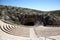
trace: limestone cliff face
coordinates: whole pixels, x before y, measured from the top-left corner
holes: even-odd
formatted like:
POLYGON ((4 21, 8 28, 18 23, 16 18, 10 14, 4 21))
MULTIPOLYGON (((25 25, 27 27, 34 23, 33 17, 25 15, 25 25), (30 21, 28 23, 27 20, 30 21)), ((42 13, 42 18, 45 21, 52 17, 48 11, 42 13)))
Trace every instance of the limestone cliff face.
POLYGON ((40 22, 44 22, 46 20, 44 18, 48 16, 51 17, 48 19, 53 21, 58 19, 55 18, 58 18, 59 20, 60 16, 60 10, 52 11, 42 11, 31 9, 19 7, 6 6, 0 5, 0 19, 5 19, 3 20, 7 21, 17 24, 25 24, 27 21, 27 23, 30 22, 35 22, 39 21, 40 22))

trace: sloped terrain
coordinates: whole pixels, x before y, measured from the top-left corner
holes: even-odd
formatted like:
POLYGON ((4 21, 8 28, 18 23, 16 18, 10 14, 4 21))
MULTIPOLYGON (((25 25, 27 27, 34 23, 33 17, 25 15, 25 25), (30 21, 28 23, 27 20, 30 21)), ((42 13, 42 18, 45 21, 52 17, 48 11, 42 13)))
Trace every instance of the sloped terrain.
POLYGON ((22 25, 26 24, 26 21, 27 21, 27 25, 29 23, 34 23, 35 25, 37 21, 42 22, 42 21, 45 22, 45 19, 44 18, 49 16, 50 18, 48 19, 53 21, 50 22, 48 20, 49 23, 46 24, 51 24, 51 22, 52 22, 53 25, 55 22, 56 26, 57 24, 60 25, 60 10, 50 11, 41 11, 27 8, 18 7, 6 6, 0 5, 0 20, 1 18, 4 22, 12 24, 12 23, 15 24, 19 24, 17 25, 24 24, 22 25), (28 21, 26 20, 29 20, 30 19, 32 21, 28 21), (32 22, 33 18, 35 20, 32 22), (43 20, 42 18, 43 16, 43 20), (29 19, 28 19, 28 18, 29 18, 29 19))

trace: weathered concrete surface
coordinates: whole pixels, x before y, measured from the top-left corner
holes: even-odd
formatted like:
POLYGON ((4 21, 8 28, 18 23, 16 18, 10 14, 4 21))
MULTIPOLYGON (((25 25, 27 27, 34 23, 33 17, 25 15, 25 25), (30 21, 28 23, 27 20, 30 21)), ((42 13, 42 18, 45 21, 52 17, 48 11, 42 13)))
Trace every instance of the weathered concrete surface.
MULTIPOLYGON (((27 27, 29 26, 25 27, 27 26, 15 26, 14 30, 13 28, 12 31, 9 31, 9 34, 6 33, 0 29, 0 40, 46 40, 44 39, 49 40, 60 40, 60 27, 46 27, 39 25, 41 26, 33 26, 27 27)), ((5 23, 1 21, 0 20, 0 24, 1 28, 4 24, 4 26, 8 25, 13 26, 15 25, 12 25, 5 23)))

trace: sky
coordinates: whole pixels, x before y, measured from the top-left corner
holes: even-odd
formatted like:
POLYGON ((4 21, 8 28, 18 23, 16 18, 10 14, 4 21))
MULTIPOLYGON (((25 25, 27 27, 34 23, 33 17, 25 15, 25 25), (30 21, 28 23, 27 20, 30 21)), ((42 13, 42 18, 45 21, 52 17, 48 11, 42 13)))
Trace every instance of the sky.
POLYGON ((2 5, 13 6, 20 7, 33 9, 45 11, 58 10, 60 10, 60 0, 0 0, 0 5, 2 5))

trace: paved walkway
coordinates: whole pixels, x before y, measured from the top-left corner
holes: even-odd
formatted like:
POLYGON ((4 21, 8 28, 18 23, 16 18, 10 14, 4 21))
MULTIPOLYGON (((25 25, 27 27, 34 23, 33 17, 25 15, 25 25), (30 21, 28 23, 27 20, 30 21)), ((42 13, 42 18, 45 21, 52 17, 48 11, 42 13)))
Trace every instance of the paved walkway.
POLYGON ((32 28, 30 28, 30 36, 31 40, 39 40, 39 39, 35 33, 34 29, 32 28))

